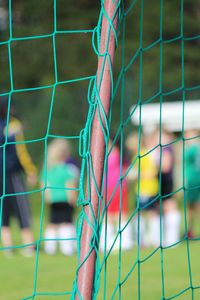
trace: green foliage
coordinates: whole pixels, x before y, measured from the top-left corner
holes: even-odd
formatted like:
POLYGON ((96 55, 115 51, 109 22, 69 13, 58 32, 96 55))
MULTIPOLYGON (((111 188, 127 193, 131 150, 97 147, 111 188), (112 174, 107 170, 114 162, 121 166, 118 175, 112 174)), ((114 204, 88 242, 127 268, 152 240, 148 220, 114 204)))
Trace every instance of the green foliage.
MULTIPOLYGON (((153 0, 144 2, 144 11, 143 28, 141 28, 141 1, 137 1, 126 19, 125 56, 125 65, 131 60, 141 45, 143 49, 142 80, 143 89, 142 100, 148 99, 159 91, 160 73, 160 63, 163 62, 163 78, 162 87, 163 91, 169 91, 182 86, 182 63, 181 58, 184 54, 184 65, 185 71, 184 78, 186 87, 191 87, 199 84, 199 64, 198 55, 199 39, 184 41, 184 51, 181 36, 188 38, 199 35, 200 25, 198 19, 200 8, 198 1, 194 0, 184 1, 183 32, 181 32, 181 1, 164 1, 163 10, 163 29, 160 33, 160 1, 153 0), (163 57, 161 61, 160 57, 161 53, 159 39, 166 41, 177 37, 175 41, 163 44, 163 57), (143 42, 140 46, 140 38, 141 30, 143 30, 143 42), (148 47, 157 42, 154 46, 148 47)), ((58 81, 70 81, 77 77, 95 76, 97 64, 97 58, 92 48, 92 33, 63 34, 57 34, 55 39, 56 47, 56 60, 54 60, 52 35, 41 39, 19 40, 13 40, 11 44, 11 55, 14 89, 36 88, 48 85, 49 89, 38 92, 14 93, 11 100, 16 104, 16 110, 25 123, 26 135, 27 139, 44 136, 50 111, 52 88, 56 78, 55 62, 57 66, 58 81)), ((19 38, 27 36, 50 35, 56 30, 74 30, 93 29, 96 25, 100 7, 100 3, 89 0, 69 0, 56 0, 56 28, 54 28, 54 1, 27 1, 17 0, 12 3, 12 28, 13 38, 19 38)), ((88 80, 78 84, 69 83, 56 88, 56 98, 52 118, 51 133, 61 134, 78 134, 83 126, 88 107, 87 102, 87 92, 88 80)), ((125 76, 126 93, 125 100, 125 115, 129 112, 130 106, 138 100, 139 94, 140 60, 138 54, 125 76)), ((9 61, 9 44, 0 44, 0 93, 9 92, 11 87, 9 61)), ((119 70, 121 66, 121 53, 124 41, 120 41, 116 54, 114 70, 119 70)), ((6 41, 9 37, 9 23, 7 20, 7 30, 0 31, 0 42, 6 41)), ((114 127, 117 127, 118 118, 120 110, 120 101, 116 101, 114 127)), ((199 92, 195 91, 188 94, 188 98, 199 98, 199 92)), ((32 150, 35 156, 38 155, 39 146, 35 145, 32 150)), ((166 100, 176 100, 181 95, 173 95, 166 100)), ((125 1, 125 12, 129 7, 132 1, 125 1)), ((2 3, 8 11, 7 1, 2 3)))

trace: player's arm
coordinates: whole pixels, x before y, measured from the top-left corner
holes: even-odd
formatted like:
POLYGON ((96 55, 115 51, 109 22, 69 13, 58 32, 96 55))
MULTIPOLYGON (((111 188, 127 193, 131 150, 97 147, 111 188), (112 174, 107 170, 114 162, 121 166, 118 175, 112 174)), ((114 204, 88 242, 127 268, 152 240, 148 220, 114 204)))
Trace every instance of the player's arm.
POLYGON ((169 172, 171 170, 173 162, 173 159, 171 153, 168 151, 166 151, 162 157, 162 172, 165 173, 169 172))
POLYGON ((70 180, 72 181, 67 181, 66 185, 67 191, 66 190, 68 202, 72 205, 75 205, 77 199, 78 193, 76 189, 77 189, 77 181, 75 180, 70 180))
POLYGON ((28 184, 29 182, 32 186, 33 185, 36 183, 37 179, 37 169, 35 165, 34 165, 30 156, 27 149, 26 145, 24 143, 20 143, 24 141, 24 136, 21 123, 17 120, 13 120, 9 126, 9 131, 11 135, 15 134, 16 148, 17 155, 20 162, 27 176, 28 184))

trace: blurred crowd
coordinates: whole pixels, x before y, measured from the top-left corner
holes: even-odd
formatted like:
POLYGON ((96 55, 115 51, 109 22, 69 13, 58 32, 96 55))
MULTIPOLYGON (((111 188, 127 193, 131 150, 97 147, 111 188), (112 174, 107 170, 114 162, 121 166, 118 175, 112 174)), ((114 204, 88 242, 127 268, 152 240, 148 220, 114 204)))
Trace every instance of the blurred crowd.
MULTIPOLYGON (((199 133, 195 130, 185 131, 184 136, 180 138, 179 150, 176 149, 176 137, 165 128, 159 129, 147 134, 139 134, 135 131, 128 136, 123 146, 115 139, 110 139, 108 145, 108 152, 106 156, 106 172, 103 182, 104 189, 101 208, 102 222, 101 227, 100 250, 105 251, 111 248, 126 250, 132 250, 137 244, 141 247, 167 247, 175 245, 183 238, 195 238, 195 224, 200 214, 200 150, 199 133)), ((48 220, 43 233, 44 251, 51 256, 56 253, 59 246, 59 251, 65 255, 72 255, 76 250, 76 238, 74 213, 78 195, 79 173, 79 166, 72 154, 72 148, 69 140, 62 138, 52 139, 46 148, 43 167, 38 171, 29 154, 24 140, 22 123, 17 119, 11 105, 8 113, 8 100, 1 102, 0 111, 0 175, 1 241, 7 255, 13 255, 13 241, 11 233, 10 221, 13 216, 18 220, 21 230, 21 236, 23 245, 22 254, 28 256, 32 255, 35 250, 35 243, 31 228, 31 215, 24 175, 26 174, 27 182, 30 186, 34 186, 40 181, 41 197, 48 209, 48 220)))
POLYGON ((134 244, 144 247, 167 247, 175 245, 183 239, 188 238, 194 238, 200 224, 198 223, 200 214, 200 147, 199 132, 196 130, 189 130, 185 131, 184 136, 179 138, 164 128, 160 128, 150 133, 138 135, 138 132, 132 133, 128 136, 123 154, 120 154, 120 147, 116 142, 113 146, 111 140, 112 150, 108 158, 107 191, 106 203, 108 215, 106 225, 106 230, 103 226, 103 232, 100 247, 105 248, 105 236, 107 232, 107 242, 106 247, 121 248, 125 250, 132 248, 134 244))
POLYGON ((34 188, 40 183, 41 189, 42 206, 48 206, 48 215, 46 227, 42 233, 41 242, 44 242, 44 251, 52 255, 56 253, 58 247, 63 255, 72 255, 76 249, 76 236, 74 222, 74 209, 78 193, 79 169, 75 160, 71 155, 71 150, 70 143, 65 139, 52 139, 45 152, 44 159, 44 164, 40 172, 35 166, 27 149, 27 144, 24 139, 22 123, 16 117, 12 105, 9 104, 6 98, 0 101, 0 194, 1 200, 0 204, 1 226, 1 242, 7 256, 12 256, 15 248, 11 232, 11 221, 12 217, 16 218, 20 226, 22 243, 21 253, 25 256, 32 256, 36 248, 32 228, 34 221, 31 217, 31 211, 28 197, 31 192, 27 191, 27 186, 34 188))

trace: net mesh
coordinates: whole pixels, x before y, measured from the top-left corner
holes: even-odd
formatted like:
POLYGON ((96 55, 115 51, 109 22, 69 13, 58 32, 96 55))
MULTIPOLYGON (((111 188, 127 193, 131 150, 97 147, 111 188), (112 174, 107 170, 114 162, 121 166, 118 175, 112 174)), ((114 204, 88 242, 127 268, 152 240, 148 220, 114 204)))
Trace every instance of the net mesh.
MULTIPOLYGON (((58 189, 58 187, 49 187, 46 179, 42 188, 17 193, 17 196, 24 195, 41 194, 40 209, 37 228, 37 238, 33 244, 17 244, 11 248, 21 249, 33 245, 37 248, 32 272, 33 282, 32 293, 25 295, 23 299, 63 298, 82 299, 78 286, 78 275, 82 265, 86 263, 91 253, 95 251, 95 266, 92 299, 147 299, 155 284, 157 288, 152 299, 198 299, 199 279, 195 272, 195 261, 194 257, 197 246, 198 238, 188 238, 187 199, 187 191, 199 189, 199 184, 188 188, 186 174, 186 148, 190 141, 199 141, 198 133, 188 137, 184 134, 187 121, 187 100, 196 98, 199 92, 198 75, 190 84, 190 75, 188 71, 189 48, 194 48, 194 54, 200 37, 196 23, 197 32, 190 32, 189 25, 184 18, 188 9, 188 1, 180 0, 174 6, 174 21, 177 32, 176 36, 170 36, 169 12, 164 0, 157 1, 156 8, 150 7, 147 1, 111 1, 115 6, 114 17, 118 16, 118 24, 116 30, 113 24, 114 18, 110 20, 102 0, 97 26, 93 29, 76 29, 64 30, 58 29, 57 12, 58 2, 53 0, 53 29, 50 33, 41 35, 37 34, 18 36, 13 33, 13 2, 8 0, 9 37, 0 42, 0 47, 5 47, 7 54, 7 70, 4 75, 10 77, 1 90, 0 97, 8 97, 8 111, 6 123, 5 141, 1 146, 3 157, 3 191, 1 197, 1 229, 2 225, 3 203, 16 193, 6 193, 6 150, 9 145, 32 145, 42 143, 44 150, 44 178, 47 178, 47 152, 49 140, 60 138, 74 142, 74 150, 82 160, 79 187, 66 190, 79 192, 78 205, 80 211, 77 217, 77 225, 76 236, 67 240, 76 240, 78 262, 73 258, 65 267, 70 269, 73 260, 75 270, 72 277, 71 272, 58 280, 68 281, 70 287, 62 291, 52 291, 48 286, 41 291, 38 283, 43 264, 40 251, 44 244, 45 193, 46 189, 58 189), (49 93, 48 114, 39 118, 46 121, 45 134, 31 139, 9 142, 8 135, 11 105, 18 93, 22 98, 42 91, 49 93), (59 73, 61 63, 57 44, 66 42, 65 37, 70 41, 83 35, 89 36, 96 59, 103 57, 102 69, 100 74, 65 79, 59 73), (32 87, 25 87, 18 81, 15 60, 15 45, 21 45, 21 49, 28 43, 47 40, 44 44, 51 49, 48 58, 50 78, 40 85, 32 87), (85 103, 87 97, 87 115, 83 129, 77 128, 72 117, 72 123, 77 133, 63 129, 61 134, 56 134, 53 117, 55 108, 62 119, 66 115, 56 106, 61 96, 65 98, 64 105, 73 105, 73 99, 69 104, 64 89, 58 94, 58 88, 73 86, 73 93, 68 93, 69 98, 76 96, 76 84, 83 83, 84 90, 88 85, 87 95, 79 95, 85 103), (171 243, 165 245, 164 228, 164 200, 170 198, 179 198, 182 215, 183 236, 171 243), (101 183, 96 181, 91 152, 91 142, 92 128, 95 112, 97 113, 105 143, 105 156, 101 183), (167 147, 174 147, 179 165, 176 177, 178 178, 176 186, 170 193, 163 196, 161 191, 164 154, 167 147), (158 191, 145 206, 141 204, 145 163, 150 156, 156 157, 158 166, 158 191), (181 100, 177 120, 180 133, 165 141, 163 137, 164 129, 165 101, 181 100), (158 243, 143 250, 144 243, 142 233, 143 219, 150 217, 149 210, 154 204, 157 205, 159 220, 156 227, 159 235, 158 243), (150 131, 143 132, 143 127, 150 128, 151 123, 146 122, 143 116, 145 109, 151 103, 158 103, 158 120, 157 137, 146 147, 142 146, 146 136, 151 138, 150 131), (101 101, 100 92, 106 61, 109 66, 110 90, 110 108, 108 116, 101 101), (84 221, 92 229, 88 254, 81 260, 81 239, 84 221), (100 52, 102 20, 104 17, 108 22, 108 36, 106 41, 107 47, 104 53, 100 52), (112 31, 116 46, 115 62, 113 66, 108 49, 109 38, 112 31), (98 211, 94 213, 90 190, 92 183, 98 197, 98 211), (147 28, 153 21, 157 23, 157 33, 152 37, 146 37, 147 28), (176 260, 181 273, 184 273, 184 280, 174 285, 169 279, 183 275, 176 272, 176 260), (110 168, 112 153, 115 153, 114 164, 118 166, 116 181, 110 168), (128 252, 124 250, 124 243, 130 230, 131 241, 128 247, 128 252), (126 189, 129 181, 130 208, 126 207, 126 189), (131 149, 130 160, 126 162, 127 154, 125 148, 126 143, 131 149), (158 274, 155 283, 151 279, 152 275, 151 271, 158 274), (119 198, 117 207, 112 207, 115 197, 119 198), (148 9, 153 10, 152 19, 148 18, 148 9), (129 138, 133 128, 132 122, 135 122, 134 129, 135 135, 129 138), (85 212, 85 206, 89 207, 90 218, 85 212), (169 69, 167 57, 173 57, 169 69), (152 70, 149 76, 148 67, 152 70), (171 76, 175 71, 177 76, 171 76), (152 58, 153 64, 149 64, 152 58)), ((168 119, 168 128, 173 123, 173 119, 168 119)), ((1 245, 1 251, 11 249, 1 245)))

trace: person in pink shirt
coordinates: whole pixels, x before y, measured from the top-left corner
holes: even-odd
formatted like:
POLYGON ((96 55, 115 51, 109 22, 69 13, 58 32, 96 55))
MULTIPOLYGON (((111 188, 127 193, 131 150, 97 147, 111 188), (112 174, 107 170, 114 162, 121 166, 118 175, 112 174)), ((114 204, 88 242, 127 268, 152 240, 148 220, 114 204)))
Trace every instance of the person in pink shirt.
MULTIPOLYGON (((104 223, 103 225, 101 238, 100 249, 103 250, 105 243, 105 231, 107 235, 107 249, 110 249, 113 245, 115 239, 120 230, 122 231, 121 238, 121 246, 123 250, 128 250, 132 247, 131 230, 130 225, 126 226, 128 217, 128 183, 126 178, 122 178, 125 170, 126 169, 126 165, 120 154, 120 147, 116 143, 113 147, 111 139, 108 146, 109 151, 107 163, 107 170, 105 178, 104 197, 105 195, 105 212, 107 219, 107 224, 104 223)), ((120 234, 119 234, 114 246, 115 249, 119 248, 120 234)))

